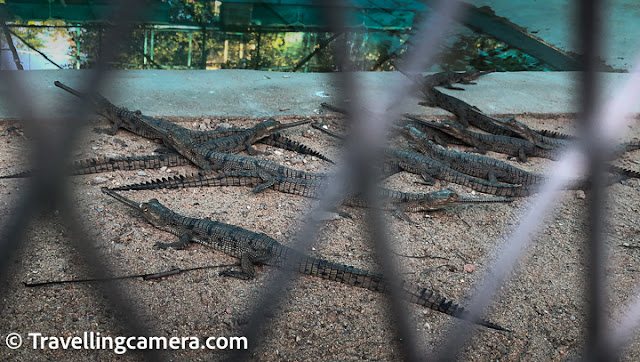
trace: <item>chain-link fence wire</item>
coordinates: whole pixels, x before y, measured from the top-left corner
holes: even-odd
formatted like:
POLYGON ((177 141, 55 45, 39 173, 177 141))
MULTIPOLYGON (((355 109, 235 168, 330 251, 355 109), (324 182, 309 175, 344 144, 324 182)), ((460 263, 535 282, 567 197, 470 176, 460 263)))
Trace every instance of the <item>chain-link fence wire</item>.
MULTIPOLYGON (((9 262, 17 249, 26 239, 26 233, 30 224, 38 214, 51 215, 54 210, 59 210, 65 227, 69 230, 73 247, 78 250, 85 264, 89 266, 94 278, 110 278, 113 274, 104 261, 104 257, 91 247, 92 243, 71 199, 69 185, 66 184, 64 171, 71 154, 72 147, 82 126, 89 117, 90 107, 79 100, 73 100, 75 107, 74 115, 69 119, 52 119, 36 113, 37 103, 28 93, 19 78, 20 72, 7 71, 1 74, 0 79, 5 97, 2 99, 4 106, 15 111, 19 115, 25 129, 31 140, 31 163, 36 172, 20 195, 16 196, 18 204, 13 212, 5 221, 0 233, 0 275, 6 276, 9 262)), ((99 91, 104 86, 107 76, 107 64, 114 56, 133 23, 144 9, 143 1, 131 1, 121 0, 114 2, 109 20, 115 25, 105 39, 104 55, 91 72, 87 73, 83 90, 99 91)), ((103 287, 109 302, 118 313, 119 320, 128 332, 134 335, 154 335, 143 323, 117 283, 105 283, 103 287)), ((158 351, 145 351, 146 357, 151 360, 159 360, 158 351)), ((4 8, 0 8, 0 20, 5 28, 8 15, 4 13, 4 8)), ((48 114, 55 114, 54 110, 48 110, 48 114)))
MULTIPOLYGON (((353 73, 349 65, 346 48, 337 48, 336 57, 344 72, 336 73, 343 99, 351 99, 348 114, 354 115, 346 119, 351 129, 350 137, 347 139, 345 157, 331 180, 325 196, 310 215, 326 212, 335 208, 346 195, 361 192, 370 204, 367 215, 368 234, 371 238, 383 272, 390 287, 390 311, 397 326, 392 327, 402 344, 403 359, 414 361, 421 360, 425 354, 419 351, 411 322, 401 299, 401 290, 402 284, 391 256, 384 220, 375 206, 378 202, 372 194, 377 177, 374 168, 381 145, 385 143, 385 135, 389 120, 401 112, 395 107, 403 97, 408 96, 414 87, 410 81, 404 78, 388 90, 388 94, 381 98, 388 101, 373 103, 362 98, 353 73)), ((407 70, 417 73, 429 66, 441 41, 458 9, 459 1, 440 1, 432 16, 419 26, 420 30, 416 36, 420 45, 407 58, 407 70)), ((265 291, 256 306, 244 334, 252 341, 250 350, 237 352, 231 360, 248 359, 252 350, 259 347, 267 315, 272 313, 274 307, 280 303, 292 278, 291 268, 281 268, 271 283, 266 286, 265 291)), ((313 217, 308 217, 308 221, 290 246, 294 249, 304 251, 310 249, 318 230, 318 224, 313 217)), ((327 21, 334 33, 342 32, 347 20, 338 1, 323 2, 327 21)))
MULTIPOLYGON (((599 28, 593 25, 600 1, 583 1, 579 3, 581 25, 578 31, 584 56, 584 66, 582 90, 578 102, 581 106, 582 144, 571 150, 556 165, 549 179, 522 218, 518 228, 500 248, 491 272, 480 285, 478 293, 471 299, 469 311, 476 316, 480 316, 525 250, 540 225, 544 215, 549 213, 559 192, 571 177, 587 166, 591 178, 590 231, 587 243, 587 263, 591 268, 585 294, 591 297, 588 341, 585 357, 592 359, 607 359, 615 355, 630 337, 640 320, 640 302, 634 303, 611 337, 607 337, 603 301, 606 296, 602 268, 606 257, 602 253, 604 214, 604 161, 616 138, 629 121, 633 103, 640 93, 640 59, 625 87, 603 107, 597 107, 597 79, 594 70, 598 52, 599 28)), ((69 157, 72 144, 89 113, 89 106, 75 99, 76 112, 72 120, 62 124, 65 132, 51 132, 50 120, 33 113, 35 105, 18 79, 19 72, 4 72, 0 76, 7 99, 3 99, 6 107, 13 108, 20 113, 25 129, 32 140, 32 166, 38 171, 18 199, 18 205, 3 226, 0 235, 0 274, 6 275, 9 260, 25 237, 27 227, 37 213, 58 209, 71 233, 73 242, 96 278, 104 279, 112 275, 99 254, 90 247, 91 243, 69 197, 69 186, 65 184, 63 171, 69 157)), ((373 166, 378 149, 374 145, 383 144, 387 121, 400 112, 393 107, 414 88, 407 79, 389 87, 387 102, 370 103, 360 97, 353 73, 343 72, 336 75, 341 77, 343 97, 353 99, 349 110, 352 135, 346 146, 346 155, 320 204, 310 215, 322 210, 332 210, 347 193, 361 191, 375 205, 376 201, 371 195, 375 173, 373 166)), ((404 359, 409 360, 425 360, 426 353, 418 350, 412 326, 399 298, 399 282, 386 240, 386 228, 379 213, 372 207, 367 216, 369 231, 383 271, 391 281, 390 306, 398 337, 403 341, 404 359)), ((453 18, 458 16, 459 1, 441 1, 433 10, 433 14, 420 25, 412 43, 416 45, 405 61, 406 71, 416 73, 430 65, 437 49, 453 18)), ((106 64, 115 56, 118 44, 122 42, 137 14, 145 10, 141 2, 118 1, 114 4, 113 27, 105 36, 103 56, 88 76, 84 90, 99 91, 106 80, 106 64)), ((259 345, 270 314, 278 306, 293 275, 284 267, 266 288, 254 310, 245 334, 252 343, 249 351, 232 354, 231 358, 248 359, 259 345)), ((142 323, 116 283, 107 283, 109 302, 122 315, 121 322, 131 335, 153 335, 142 323)), ((456 358, 469 337, 471 325, 457 321, 436 359, 440 360, 456 358)), ((318 229, 318 223, 310 216, 302 231, 291 246, 299 250, 309 250, 318 229)), ((339 32, 345 20, 339 3, 333 2, 326 6, 334 32, 339 32)), ((345 57, 346 48, 335 55, 344 62, 341 69, 349 70, 345 57)), ((149 351, 145 356, 154 360, 164 357, 149 351)), ((6 22, 6 14, 0 14, 3 27, 6 22)))
MULTIPOLYGON (((632 75, 614 96, 603 105, 599 104, 597 66, 601 36, 601 19, 597 19, 603 6, 599 0, 577 2, 579 25, 576 35, 582 53, 581 91, 576 101, 580 107, 579 122, 580 141, 567 151, 549 173, 550 177, 524 214, 517 228, 502 245, 498 246, 497 257, 489 274, 479 283, 478 292, 470 299, 468 311, 478 317, 491 302, 499 288, 512 273, 515 263, 520 261, 536 233, 542 230, 545 215, 551 213, 560 198, 556 195, 567 186, 571 178, 586 171, 589 177, 590 193, 588 216, 588 237, 585 241, 585 264, 588 270, 584 293, 588 301, 587 332, 584 359, 602 361, 614 359, 640 322, 640 304, 634 304, 621 323, 612 331, 606 318, 606 303, 607 297, 604 267, 606 256, 604 245, 606 166, 605 160, 610 159, 616 140, 632 121, 632 111, 640 94, 640 56, 632 69, 632 75)), ((440 349, 436 360, 451 360, 457 358, 463 346, 470 338, 469 326, 455 321, 448 338, 440 349)))

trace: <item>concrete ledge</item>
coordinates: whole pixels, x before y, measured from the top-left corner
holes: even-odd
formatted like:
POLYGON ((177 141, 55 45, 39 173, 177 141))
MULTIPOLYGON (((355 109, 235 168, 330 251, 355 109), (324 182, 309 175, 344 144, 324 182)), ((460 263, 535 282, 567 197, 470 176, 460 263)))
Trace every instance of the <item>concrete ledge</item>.
MULTIPOLYGON (((110 87, 102 93, 115 104, 141 110, 145 114, 160 116, 242 116, 261 117, 277 115, 313 115, 321 112, 320 102, 339 104, 342 97, 338 73, 286 73, 245 70, 185 71, 130 70, 110 72, 110 87)), ((515 73, 493 73, 480 78, 477 85, 463 85, 465 91, 443 90, 491 114, 520 113, 571 113, 577 110, 574 100, 578 92, 575 79, 578 73, 568 72, 519 72, 515 73)), ((59 80, 68 85, 82 89, 82 79, 88 75, 88 71, 67 70, 45 70, 14 73, 25 85, 31 99, 37 103, 36 114, 51 116, 72 116, 72 107, 70 103, 74 97, 55 87, 52 82, 59 80)), ((373 102, 387 96, 385 92, 403 76, 396 72, 363 72, 356 75, 364 96, 373 102)), ((15 118, 19 114, 12 104, 8 104, 8 92, 15 91, 6 87, 7 81, 0 72, 2 83, 0 87, 0 118, 15 118)), ((419 92, 402 101, 402 109, 407 112, 429 115, 448 114, 438 109, 422 107, 416 104, 421 98, 419 92)), ((604 96, 610 95, 630 75, 622 73, 602 73, 604 96)))

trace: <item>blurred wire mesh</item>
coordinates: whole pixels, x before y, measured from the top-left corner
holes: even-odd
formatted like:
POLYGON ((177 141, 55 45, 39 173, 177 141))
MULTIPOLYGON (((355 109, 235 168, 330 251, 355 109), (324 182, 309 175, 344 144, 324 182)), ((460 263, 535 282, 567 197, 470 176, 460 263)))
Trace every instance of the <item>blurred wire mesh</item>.
MULTIPOLYGON (((479 316, 491 301, 499 287, 510 275, 515 263, 523 253, 544 217, 555 205, 557 192, 581 166, 588 165, 593 183, 590 213, 590 239, 585 242, 592 271, 587 286, 593 305, 586 353, 587 359, 609 360, 618 352, 636 326, 630 322, 620 327, 623 331, 610 341, 604 332, 608 329, 603 316, 605 303, 599 302, 605 295, 602 269, 606 261, 601 250, 604 235, 602 230, 604 203, 603 165, 607 151, 625 125, 622 121, 628 119, 633 102, 640 92, 634 85, 639 84, 636 71, 626 87, 607 104, 600 107, 596 101, 598 85, 596 76, 600 31, 592 27, 594 16, 602 5, 597 1, 581 1, 579 5, 582 26, 576 31, 584 54, 582 92, 577 102, 582 105, 584 143, 581 147, 587 156, 569 152, 557 166, 546 186, 531 204, 519 227, 501 248, 491 273, 480 285, 478 294, 471 301, 471 311, 479 316), (608 133, 608 137, 598 137, 604 130, 608 133)), ((61 171, 70 157, 71 147, 89 113, 88 107, 78 100, 75 104, 77 113, 72 121, 58 120, 63 127, 48 126, 49 119, 40 114, 33 114, 35 100, 31 99, 20 82, 19 73, 3 72, 0 77, 4 94, 9 96, 3 106, 17 110, 32 142, 32 166, 39 171, 22 194, 17 196, 17 207, 7 220, 3 220, 0 236, 0 274, 5 275, 9 261, 25 238, 25 233, 34 216, 43 211, 60 210, 76 248, 81 251, 86 264, 92 266, 95 278, 107 278, 113 275, 87 240, 86 228, 69 198, 69 188, 61 171)), ((394 107, 398 100, 415 90, 409 80, 390 85, 385 103, 362 98, 357 82, 349 71, 354 68, 346 48, 337 46, 333 48, 337 67, 345 72, 335 73, 342 87, 342 97, 352 99, 350 110, 353 137, 346 145, 347 156, 341 163, 324 202, 319 205, 318 210, 330 210, 346 192, 357 190, 371 196, 372 180, 376 179, 372 166, 376 159, 376 145, 383 144, 388 122, 403 111, 394 107), (373 111, 365 115, 359 112, 363 108, 373 111)), ((439 1, 430 15, 411 31, 411 49, 401 51, 405 68, 409 73, 418 73, 433 64, 436 53, 453 20, 460 17, 463 8, 459 1, 439 1)), ((101 90, 106 82, 107 65, 112 63, 140 13, 145 11, 144 2, 114 2, 109 29, 104 32, 103 47, 85 82, 84 91, 101 90)), ((286 295, 285 291, 293 276, 281 270, 265 290, 251 317, 245 332, 251 341, 251 350, 231 355, 230 359, 250 359, 252 352, 258 347, 270 313, 286 295)), ((419 349, 413 326, 396 290, 391 290, 390 303, 397 338, 402 341, 405 360, 427 360, 428 352, 419 349)), ((388 247, 385 224, 373 207, 368 216, 368 227, 383 271, 397 287, 401 285, 388 247)), ((121 321, 132 335, 154 335, 148 326, 143 323, 116 283, 110 283, 106 285, 113 309, 123 311, 121 321)), ((470 325, 461 323, 455 325, 439 353, 438 360, 455 359, 468 339, 470 325)), ((349 21, 339 1, 325 4, 326 16, 334 34, 343 33, 343 25, 349 21)), ((317 225, 310 221, 291 245, 296 250, 309 250, 317 232, 317 225)), ((627 321, 638 320, 638 307, 634 306, 627 321)), ((9 34, 6 14, 1 14, 4 34, 9 34)), ((149 351, 145 357, 151 360, 167 358, 149 351)), ((143 63, 152 60, 145 57, 143 63)))

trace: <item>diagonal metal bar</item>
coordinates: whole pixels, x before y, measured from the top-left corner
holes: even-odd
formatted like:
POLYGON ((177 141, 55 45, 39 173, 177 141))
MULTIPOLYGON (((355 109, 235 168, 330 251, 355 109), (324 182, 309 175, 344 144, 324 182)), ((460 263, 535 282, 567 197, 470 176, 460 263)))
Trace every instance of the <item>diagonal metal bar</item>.
MULTIPOLYGON (((384 113, 385 109, 370 108, 361 100, 362 94, 359 90, 349 59, 346 42, 343 47, 338 47, 335 53, 337 63, 343 71, 338 73, 343 99, 353 99, 347 106, 347 120, 351 125, 353 130, 347 141, 346 164, 355 172, 350 175, 350 180, 354 182, 353 187, 357 190, 362 192, 371 207, 367 212, 366 219, 367 234, 372 240, 377 260, 389 285, 389 307, 392 319, 396 324, 390 326, 395 335, 395 339, 401 341, 401 357, 406 361, 419 361, 421 353, 418 349, 417 338, 413 332, 415 328, 404 311, 406 307, 403 303, 401 295, 402 287, 395 262, 392 258, 389 249, 386 223, 377 209, 379 200, 375 198, 373 190, 374 186, 373 182, 379 178, 374 169, 374 163, 380 151, 375 145, 383 144, 385 138, 384 133, 387 127, 385 115, 377 112, 384 113), (369 115, 362 114, 364 109, 374 111, 369 115)), ((338 1, 331 1, 326 11, 326 16, 332 29, 337 33, 348 21, 344 13, 340 10, 338 1)))
POLYGON ((13 57, 15 65, 18 70, 24 70, 24 69, 14 44, 12 40, 11 33, 10 29, 7 27, 6 22, 7 17, 4 14, 5 7, 0 5, 0 21, 2 24, 3 31, 5 39, 8 45, 13 57))
MULTIPOLYGON (((477 317, 489 305, 498 288, 511 273, 514 266, 520 259, 535 235, 540 232, 544 215, 549 213, 558 199, 556 195, 565 187, 570 179, 576 175, 585 173, 589 166, 584 154, 580 151, 585 148, 580 145, 576 145, 567 152, 550 171, 548 181, 541 188, 539 194, 521 218, 521 222, 516 229, 503 244, 496 247, 497 258, 492 264, 491 272, 479 283, 478 292, 470 301, 468 311, 477 317)), ((640 54, 630 77, 606 103, 602 108, 593 108, 599 112, 593 118, 597 121, 593 126, 600 138, 604 151, 604 159, 612 150, 617 140, 627 126, 636 121, 630 116, 640 94, 640 54)), ((457 353, 469 338, 467 327, 458 323, 449 333, 449 339, 440 350, 438 357, 441 360, 450 360, 457 357, 457 353)), ((619 326, 618 332, 608 342, 619 348, 635 322, 630 320, 628 324, 619 326)), ((640 302, 627 314, 634 317, 636 323, 640 322, 640 302)), ((612 349, 604 347, 605 352, 612 349)))
MULTIPOLYGON (((390 109, 399 114, 399 110, 392 108, 399 103, 399 99, 408 95, 411 90, 412 83, 400 76, 398 83, 388 89, 388 103, 376 108, 379 112, 365 123, 363 114, 362 121, 357 122, 356 138, 347 144, 347 159, 341 164, 319 204, 312 213, 326 211, 335 207, 345 194, 354 190, 353 180, 360 179, 353 170, 361 170, 357 163, 361 160, 370 161, 366 158, 374 154, 375 146, 383 143, 387 119, 394 119, 390 114, 384 112, 390 109)), ((421 31, 416 37, 416 43, 421 45, 408 57, 408 69, 413 72, 423 71, 435 56, 434 52, 459 9, 459 1, 441 1, 434 15, 421 26, 421 31)), ((244 334, 251 341, 251 350, 241 351, 231 355, 230 360, 247 360, 252 351, 260 345, 261 330, 268 319, 266 315, 271 314, 282 298, 292 278, 291 272, 286 268, 277 271, 276 277, 265 288, 265 293, 258 303, 259 307, 254 310, 244 334)), ((317 223, 310 218, 298 236, 290 246, 295 249, 304 251, 309 248, 316 234, 317 223)), ((413 350, 405 354, 407 360, 417 360, 422 359, 415 349, 418 344, 413 343, 412 330, 406 326, 401 328, 410 341, 404 344, 413 350)), ((348 81, 343 84, 344 93, 356 96, 355 82, 348 81)), ((400 318, 406 317, 400 308, 394 308, 400 318)), ((391 278, 398 278, 395 274, 382 270, 391 278)), ((392 290, 392 303, 399 301, 392 290)), ((339 32, 343 29, 334 29, 334 32, 339 32)))
MULTIPOLYGON (((618 87, 620 90, 606 108, 603 108, 597 119, 607 119, 608 123, 600 122, 597 132, 604 140, 607 144, 611 144, 617 137, 621 131, 631 124, 636 122, 633 117, 632 108, 637 103, 637 99, 640 94, 640 53, 636 57, 630 72, 630 78, 623 87, 618 87)), ((620 322, 611 328, 611 332, 606 335, 607 340, 606 344, 605 351, 610 351, 614 360, 617 356, 613 354, 621 352, 622 348, 626 345, 637 330, 640 325, 640 289, 637 289, 635 297, 631 298, 632 302, 623 315, 620 322)))
POLYGON ((334 34, 329 38, 325 40, 321 43, 310 53, 302 59, 296 64, 292 70, 292 72, 296 72, 308 62, 317 54, 324 49, 334 40, 344 33, 337 33, 335 34, 334 34))
POLYGON ((61 66, 51 59, 45 54, 36 48, 20 36, 13 31, 11 30, 7 27, 6 29, 8 30, 10 34, 11 34, 21 41, 24 45, 36 52, 40 55, 46 60, 55 66, 59 69, 63 69, 61 66))

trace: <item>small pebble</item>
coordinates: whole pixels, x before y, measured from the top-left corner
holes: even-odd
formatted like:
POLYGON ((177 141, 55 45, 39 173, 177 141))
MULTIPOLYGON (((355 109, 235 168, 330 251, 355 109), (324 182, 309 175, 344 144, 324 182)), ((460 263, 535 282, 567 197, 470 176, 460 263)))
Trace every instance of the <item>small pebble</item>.
POLYGON ((206 125, 203 123, 202 122, 199 126, 199 129, 202 130, 206 130, 206 125))
POLYGON ((95 177, 92 181, 91 179, 90 184, 95 185, 102 184, 108 181, 108 179, 107 178, 98 176, 99 177, 95 177))
POLYGON ((284 155, 283 154, 281 151, 275 150, 273 153, 278 156, 284 155))
POLYGON ((165 166, 163 166, 159 169, 164 172, 167 170, 167 167, 165 166))
POLYGON ((145 176, 147 175, 146 172, 142 171, 138 171, 137 174, 141 176, 145 176))
POLYGON ((474 272, 475 270, 475 269, 474 265, 470 264, 465 264, 463 268, 465 272, 469 273, 470 274, 474 272))
POLYGON ((579 199, 585 199, 586 196, 583 190, 577 190, 576 193, 576 198, 579 199))

